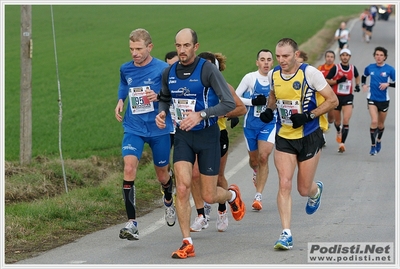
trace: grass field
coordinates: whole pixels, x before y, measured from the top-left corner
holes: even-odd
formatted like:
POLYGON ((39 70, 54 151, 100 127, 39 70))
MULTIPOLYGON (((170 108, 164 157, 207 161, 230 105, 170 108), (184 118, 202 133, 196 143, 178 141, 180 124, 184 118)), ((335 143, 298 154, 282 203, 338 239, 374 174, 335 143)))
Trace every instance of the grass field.
MULTIPOLYGON (((5 210, 5 263, 12 263, 69 242, 93 231, 123 222, 126 218, 121 193, 122 167, 120 149, 123 129, 114 117, 119 79, 119 66, 130 59, 128 44, 129 33, 135 28, 143 27, 151 33, 154 43, 153 56, 163 59, 165 53, 174 49, 174 35, 180 28, 191 27, 199 33, 200 51, 222 52, 228 57, 227 68, 223 73, 229 83, 236 87, 245 73, 255 70, 255 55, 262 47, 274 50, 275 44, 281 37, 292 37, 305 48, 310 56, 310 63, 323 52, 332 40, 333 33, 340 22, 360 13, 365 6, 170 6, 53 6, 63 108, 63 147, 69 191, 66 195, 63 190, 61 166, 58 158, 58 92, 55 66, 50 6, 33 6, 32 36, 34 41, 32 94, 33 100, 33 163, 27 167, 18 166, 19 146, 20 13, 20 6, 6 6, 5 11, 5 119, 6 151, 5 210)), ((161 200, 159 185, 154 179, 151 156, 146 155, 142 159, 137 178, 137 201, 138 217, 161 204, 153 202, 161 200)), ((243 135, 239 125, 234 129, 228 128, 230 139, 243 135)))
MULTIPOLYGON (((223 71, 226 78, 235 88, 246 73, 255 70, 255 56, 259 49, 266 48, 273 50, 277 41, 284 36, 292 37, 300 44, 304 43, 322 28, 329 19, 339 16, 347 16, 360 13, 365 6, 330 5, 307 5, 291 6, 285 5, 241 6, 217 5, 163 6, 151 5, 147 6, 99 5, 53 5, 55 37, 61 90, 63 114, 62 120, 62 148, 64 157, 76 159, 98 156, 119 155, 122 135, 121 124, 114 119, 114 109, 116 104, 120 64, 131 60, 128 47, 128 35, 134 28, 146 28, 152 36, 154 44, 153 56, 163 59, 166 52, 174 49, 174 38, 177 31, 184 27, 190 27, 197 31, 200 45, 199 52, 204 51, 221 52, 227 56, 227 70, 223 71)), ((33 156, 53 156, 58 154, 58 116, 59 112, 57 80, 51 14, 51 8, 47 5, 33 5, 32 10, 33 64, 32 95, 32 132, 33 156)), ((20 6, 5 6, 5 160, 14 161, 19 159, 20 103, 20 6)))

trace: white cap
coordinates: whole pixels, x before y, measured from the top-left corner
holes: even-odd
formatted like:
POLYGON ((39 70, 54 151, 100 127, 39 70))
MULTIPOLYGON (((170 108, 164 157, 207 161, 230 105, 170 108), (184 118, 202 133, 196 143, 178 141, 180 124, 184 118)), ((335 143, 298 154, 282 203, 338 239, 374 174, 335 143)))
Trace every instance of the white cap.
POLYGON ((348 53, 346 54, 351 55, 351 51, 349 49, 345 48, 340 51, 340 55, 344 54, 342 53, 348 53))

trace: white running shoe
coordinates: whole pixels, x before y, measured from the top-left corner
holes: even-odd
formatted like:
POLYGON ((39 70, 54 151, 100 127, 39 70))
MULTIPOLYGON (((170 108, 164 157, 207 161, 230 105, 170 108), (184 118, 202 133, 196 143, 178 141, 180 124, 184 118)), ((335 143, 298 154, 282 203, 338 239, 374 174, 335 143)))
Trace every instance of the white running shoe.
POLYGON ((165 215, 164 213, 165 220, 168 226, 174 226, 174 225, 176 221, 176 213, 175 208, 173 202, 170 207, 165 206, 165 215))
POLYGON ((210 204, 209 204, 205 202, 204 203, 204 210, 207 221, 207 222, 210 221, 210 214, 212 209, 210 204))
POLYGON ((120 239, 135 240, 139 240, 139 234, 137 226, 132 222, 134 221, 128 221, 125 226, 125 227, 120 230, 119 237, 120 239))
POLYGON ((203 229, 209 228, 208 227, 209 225, 206 218, 205 219, 203 215, 200 215, 196 217, 194 222, 193 223, 190 227, 190 231, 193 232, 199 232, 203 229))
POLYGON ((218 215, 216 223, 217 231, 219 232, 223 232, 227 230, 228 226, 228 222, 227 211, 225 210, 224 212, 218 211, 218 215))

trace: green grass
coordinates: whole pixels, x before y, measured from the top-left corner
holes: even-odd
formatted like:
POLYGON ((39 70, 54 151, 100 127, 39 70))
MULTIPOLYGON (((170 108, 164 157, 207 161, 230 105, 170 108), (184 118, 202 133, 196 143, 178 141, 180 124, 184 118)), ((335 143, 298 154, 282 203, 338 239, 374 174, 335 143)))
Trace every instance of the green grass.
MULTIPOLYGON (((163 59, 166 52, 174 49, 174 38, 177 31, 184 27, 191 27, 197 31, 200 45, 199 52, 208 51, 221 52, 227 56, 227 69, 223 75, 235 88, 246 73, 255 70, 255 56, 260 48, 273 48, 280 38, 287 36, 292 37, 300 44, 305 42, 324 26, 325 22, 333 17, 359 14, 365 6, 353 6, 341 5, 335 6, 323 5, 319 6, 309 5, 290 6, 286 5, 242 5, 238 6, 220 5, 211 6, 199 5, 182 6, 178 5, 163 6, 153 5, 126 6, 120 5, 54 5, 53 9, 55 33, 63 112, 62 123, 62 149, 64 158, 86 158, 93 155, 100 156, 119 155, 122 136, 122 126, 114 119, 114 109, 116 104, 120 64, 130 60, 128 45, 128 36, 133 29, 141 27, 147 29, 152 36, 154 44, 153 56, 163 59)), ((32 156, 44 155, 49 156, 57 156, 59 152, 58 138, 59 120, 58 91, 52 31, 51 10, 49 5, 33 5, 32 10, 33 65, 32 94, 32 156)), ((5 160, 14 161, 19 159, 20 101, 19 97, 20 85, 20 6, 6 5, 5 11, 5 160)))

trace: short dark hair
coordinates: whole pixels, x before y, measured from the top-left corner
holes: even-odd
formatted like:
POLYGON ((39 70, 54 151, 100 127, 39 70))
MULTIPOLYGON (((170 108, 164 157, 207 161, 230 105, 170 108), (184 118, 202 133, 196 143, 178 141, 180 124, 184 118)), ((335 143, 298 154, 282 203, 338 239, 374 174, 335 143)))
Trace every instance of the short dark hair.
POLYGON ((166 61, 173 58, 173 57, 178 56, 177 51, 171 51, 167 53, 166 53, 165 57, 165 61, 166 61))
POLYGON ((260 49, 262 50, 258 51, 257 55, 257 59, 256 57, 257 61, 259 57, 261 52, 267 52, 271 53, 272 57, 273 55, 273 53, 268 49, 260 49))
POLYGON ((374 51, 373 56, 375 56, 376 51, 380 51, 383 52, 383 53, 385 57, 385 62, 387 58, 387 49, 386 49, 383 47, 379 46, 375 48, 374 51))
POLYGON ((282 47, 280 46, 289 45, 292 47, 294 51, 298 51, 299 50, 298 45, 293 39, 289 38, 283 38, 278 41, 277 46, 282 47))
POLYGON ((326 57, 328 53, 332 53, 334 56, 335 59, 335 55, 336 56, 334 51, 332 50, 327 50, 325 53, 325 57, 326 57))

